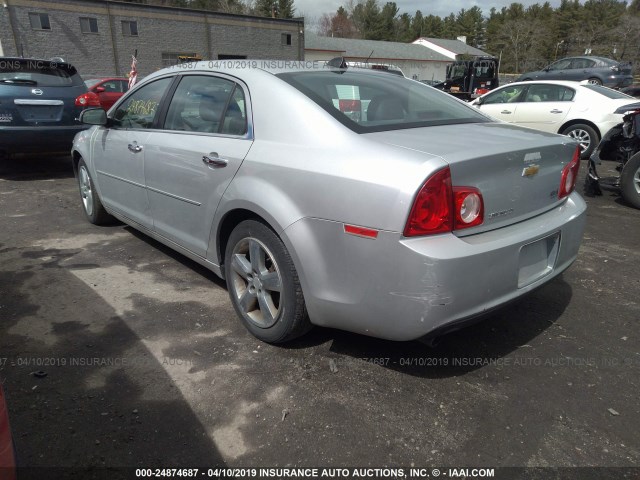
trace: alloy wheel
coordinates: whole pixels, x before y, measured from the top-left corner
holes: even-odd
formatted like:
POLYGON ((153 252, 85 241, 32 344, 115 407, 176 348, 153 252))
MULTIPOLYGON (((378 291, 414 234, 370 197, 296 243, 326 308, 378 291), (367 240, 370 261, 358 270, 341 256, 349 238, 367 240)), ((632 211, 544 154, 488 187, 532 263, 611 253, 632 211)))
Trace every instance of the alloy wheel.
POLYGON ((240 310, 245 318, 260 328, 268 328, 272 326, 278 321, 283 303, 282 277, 274 256, 265 244, 255 238, 248 237, 239 241, 234 247, 231 258, 231 277, 229 284, 240 310))
POLYGON ((91 181, 87 170, 85 166, 82 166, 79 171, 79 179, 80 191, 84 207, 87 215, 91 216, 93 212, 93 198, 91 185, 91 181))
POLYGON ((590 134, 586 131, 581 129, 577 129, 570 131, 567 135, 572 138, 578 141, 580 146, 581 152, 585 152, 589 148, 591 144, 591 138, 590 134))
POLYGON ((639 196, 640 194, 640 168, 639 168, 634 172, 633 179, 633 183, 635 190, 639 196))

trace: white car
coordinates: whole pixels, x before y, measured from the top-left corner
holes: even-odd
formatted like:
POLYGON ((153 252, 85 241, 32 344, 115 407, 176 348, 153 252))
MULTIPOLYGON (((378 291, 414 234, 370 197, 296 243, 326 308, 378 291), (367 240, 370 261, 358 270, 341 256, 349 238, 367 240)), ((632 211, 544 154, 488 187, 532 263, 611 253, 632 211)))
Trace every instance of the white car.
POLYGON ((638 100, 621 92, 597 85, 567 81, 530 81, 512 83, 494 90, 473 101, 472 104, 491 116, 497 119, 542 131, 567 135, 579 141, 583 158, 588 158, 603 136, 614 126, 620 123, 625 112, 640 108, 638 100))

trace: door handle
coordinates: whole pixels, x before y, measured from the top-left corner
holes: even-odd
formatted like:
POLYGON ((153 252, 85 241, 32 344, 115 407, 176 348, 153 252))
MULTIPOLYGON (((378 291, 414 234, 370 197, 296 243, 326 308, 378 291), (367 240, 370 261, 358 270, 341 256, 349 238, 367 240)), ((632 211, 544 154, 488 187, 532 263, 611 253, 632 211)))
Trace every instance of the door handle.
POLYGON ((549 112, 553 114, 559 114, 564 112, 562 110, 554 109, 549 112))
POLYGON ((138 143, 134 141, 133 143, 128 144, 128 148, 131 152, 136 153, 138 153, 142 151, 143 147, 137 144, 138 143))
POLYGON ((212 152, 202 157, 202 161, 208 166, 218 168, 226 167, 228 163, 228 160, 219 156, 217 152, 212 152))
POLYGON ((499 113, 503 114, 510 114, 513 112, 506 110, 504 110, 499 113))

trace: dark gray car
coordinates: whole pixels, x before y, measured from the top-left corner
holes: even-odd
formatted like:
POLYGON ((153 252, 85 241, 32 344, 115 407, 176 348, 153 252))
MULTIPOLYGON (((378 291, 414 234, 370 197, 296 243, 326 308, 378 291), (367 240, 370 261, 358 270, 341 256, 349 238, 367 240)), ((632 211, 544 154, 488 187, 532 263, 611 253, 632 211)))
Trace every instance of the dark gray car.
POLYGON ((86 128, 77 119, 83 107, 75 106, 75 99, 88 90, 73 65, 46 60, 0 57, 0 157, 15 153, 67 152, 71 147, 72 141, 76 133, 86 128))
POLYGON ((559 80, 582 81, 587 80, 593 84, 603 85, 613 88, 621 88, 633 84, 632 67, 630 63, 622 63, 608 58, 591 56, 568 57, 557 61, 539 71, 529 72, 525 73, 516 81, 544 80, 559 80))

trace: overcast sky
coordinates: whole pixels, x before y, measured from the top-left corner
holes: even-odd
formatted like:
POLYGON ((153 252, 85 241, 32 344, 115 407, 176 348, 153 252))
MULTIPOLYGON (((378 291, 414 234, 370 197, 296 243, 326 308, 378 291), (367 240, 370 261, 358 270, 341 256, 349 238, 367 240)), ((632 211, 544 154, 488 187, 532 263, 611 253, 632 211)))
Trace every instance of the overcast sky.
MULTIPOLYGON (((394 0, 400 10, 400 13, 408 13, 412 15, 419 9, 426 16, 430 14, 437 15, 443 18, 451 13, 457 14, 462 8, 468 9, 474 6, 480 7, 486 16, 492 7, 500 8, 510 5, 514 0, 492 0, 492 1, 480 0, 394 0)), ((317 24, 320 17, 325 13, 333 14, 342 5, 346 5, 348 0, 295 0, 296 15, 304 15, 308 26, 313 28, 317 24)), ((526 6, 538 3, 542 4, 545 0, 519 0, 519 2, 526 6)), ((560 0, 550 0, 550 3, 554 8, 560 5, 560 0)), ((378 4, 381 6, 385 4, 387 0, 378 0, 378 4)))

